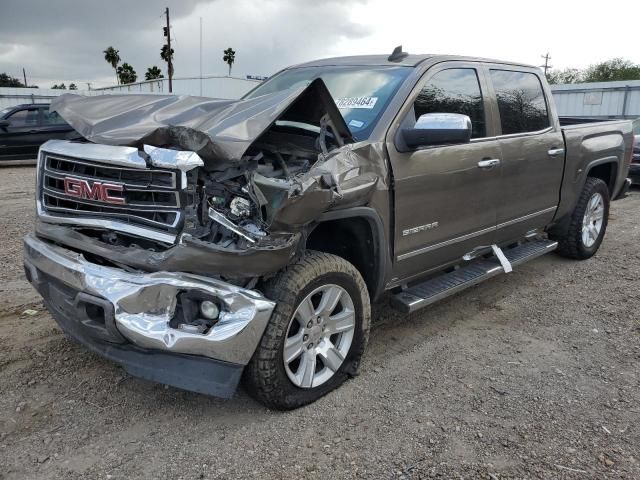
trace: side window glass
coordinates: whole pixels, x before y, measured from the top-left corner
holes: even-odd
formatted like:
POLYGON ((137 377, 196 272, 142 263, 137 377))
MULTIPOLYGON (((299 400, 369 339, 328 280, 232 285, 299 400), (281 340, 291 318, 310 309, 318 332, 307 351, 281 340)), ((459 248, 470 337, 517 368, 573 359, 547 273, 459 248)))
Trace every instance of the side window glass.
POLYGON ((11 123, 11 127, 37 126, 38 122, 38 109, 29 109, 31 110, 23 109, 25 110, 20 110, 14 113, 7 118, 11 123))
POLYGON ((56 112, 50 112, 49 109, 43 109, 43 113, 44 123, 46 125, 58 125, 67 123, 62 119, 62 117, 56 112))
POLYGON ((478 138, 486 136, 486 126, 483 99, 477 74, 475 69, 467 68, 457 68, 444 70, 435 74, 424 86, 415 101, 414 106, 416 120, 425 113, 455 113, 464 114, 470 117, 472 124, 472 138, 478 138))
POLYGON ((511 134, 537 131, 542 130, 550 126, 547 107, 543 90, 538 76, 532 73, 491 69, 490 73, 497 99, 501 123, 502 134, 511 134))

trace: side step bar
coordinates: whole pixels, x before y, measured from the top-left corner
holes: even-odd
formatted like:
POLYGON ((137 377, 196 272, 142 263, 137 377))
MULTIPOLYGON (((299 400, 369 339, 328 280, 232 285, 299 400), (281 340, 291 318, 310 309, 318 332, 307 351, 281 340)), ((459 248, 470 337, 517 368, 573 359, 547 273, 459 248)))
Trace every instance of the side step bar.
MULTIPOLYGON (((439 275, 419 284, 413 286, 395 295, 391 301, 392 306, 405 313, 413 312, 474 285, 504 272, 505 268, 497 257, 476 260, 449 273, 439 275)), ((535 239, 524 243, 513 248, 504 250, 502 252, 510 264, 514 267, 555 250, 559 246, 557 242, 545 239, 535 239)))

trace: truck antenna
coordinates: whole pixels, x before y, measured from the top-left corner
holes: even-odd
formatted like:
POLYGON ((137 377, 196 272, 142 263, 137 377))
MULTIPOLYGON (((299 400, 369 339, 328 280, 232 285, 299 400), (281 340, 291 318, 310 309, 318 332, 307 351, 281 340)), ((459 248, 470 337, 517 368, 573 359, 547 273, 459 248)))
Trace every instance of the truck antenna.
POLYGON ((400 45, 393 50, 392 54, 388 57, 388 61, 391 62, 398 62, 408 56, 408 53, 402 51, 402 46, 400 45))

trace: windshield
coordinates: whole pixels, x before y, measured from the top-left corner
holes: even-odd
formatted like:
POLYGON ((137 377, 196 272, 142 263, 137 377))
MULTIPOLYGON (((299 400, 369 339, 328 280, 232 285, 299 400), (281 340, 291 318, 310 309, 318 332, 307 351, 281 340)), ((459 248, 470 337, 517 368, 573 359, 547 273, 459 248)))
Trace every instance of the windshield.
POLYGON ((388 103, 411 70, 411 67, 378 67, 374 66, 354 67, 304 67, 285 70, 263 83, 247 94, 244 98, 253 98, 263 95, 307 84, 319 77, 323 80, 331 94, 354 138, 361 140, 368 137, 388 103))

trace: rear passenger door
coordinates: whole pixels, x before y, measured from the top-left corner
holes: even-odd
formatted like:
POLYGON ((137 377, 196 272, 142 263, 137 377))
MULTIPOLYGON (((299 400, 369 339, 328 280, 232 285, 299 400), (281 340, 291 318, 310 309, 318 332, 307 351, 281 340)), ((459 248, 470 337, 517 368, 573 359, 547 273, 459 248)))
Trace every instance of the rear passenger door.
POLYGON ((545 226, 553 219, 558 202, 564 166, 564 142, 561 131, 552 112, 550 91, 545 91, 536 69, 519 68, 505 65, 487 65, 485 72, 497 104, 497 125, 502 164, 501 194, 497 209, 497 224, 496 241, 500 243, 518 239, 531 230, 545 226))
POLYGON ((40 129, 41 133, 41 143, 43 143, 50 139, 66 139, 71 131, 73 130, 70 126, 57 112, 53 112, 49 110, 49 106, 41 106, 42 124, 40 129))

